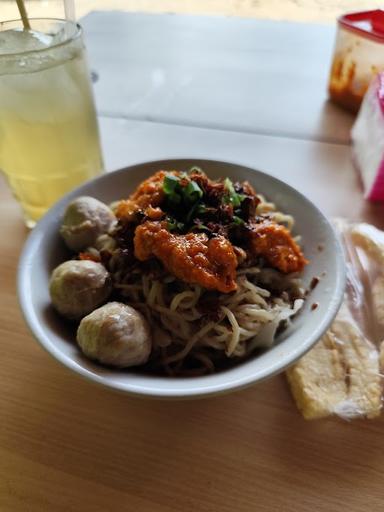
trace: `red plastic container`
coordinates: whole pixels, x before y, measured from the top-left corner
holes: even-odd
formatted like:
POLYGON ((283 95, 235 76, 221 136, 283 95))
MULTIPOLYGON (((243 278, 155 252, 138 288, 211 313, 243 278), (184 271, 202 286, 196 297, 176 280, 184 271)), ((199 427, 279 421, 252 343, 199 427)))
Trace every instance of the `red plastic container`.
POLYGON ((384 9, 343 15, 338 20, 338 29, 333 60, 329 82, 329 94, 331 99, 342 106, 355 113, 359 110, 363 98, 373 77, 379 72, 384 70, 384 9))

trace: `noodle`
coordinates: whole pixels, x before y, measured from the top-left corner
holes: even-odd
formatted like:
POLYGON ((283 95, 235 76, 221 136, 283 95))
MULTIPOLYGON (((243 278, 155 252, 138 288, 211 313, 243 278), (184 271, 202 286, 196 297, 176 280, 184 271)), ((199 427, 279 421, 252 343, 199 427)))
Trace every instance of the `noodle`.
POLYGON ((245 357, 258 346, 266 345, 270 342, 256 339, 262 326, 270 323, 278 325, 280 316, 288 318, 296 312, 290 294, 298 296, 297 277, 287 278, 284 282, 284 287, 287 293, 287 300, 283 300, 280 296, 272 296, 270 291, 262 287, 261 282, 270 280, 270 269, 250 267, 242 270, 237 279, 238 290, 230 294, 215 294, 213 308, 205 308, 204 303, 207 293, 212 297, 212 293, 196 285, 191 285, 175 279, 169 279, 169 275, 151 282, 147 275, 136 274, 138 281, 133 284, 116 284, 125 302, 144 312, 153 330, 154 346, 161 350, 161 354, 155 349, 150 361, 150 366, 174 375, 185 374, 190 365, 196 370, 195 365, 200 364, 201 373, 210 372, 225 365, 228 358, 233 359, 245 357), (181 291, 174 292, 175 282, 181 291))
POLYGON ((183 309, 189 309, 195 306, 199 298, 200 294, 198 289, 198 293, 196 293, 188 291, 181 293, 175 296, 170 305, 170 309, 173 311, 177 309, 178 306, 182 304, 185 298, 191 297, 191 300, 185 305, 184 303, 183 309))
POLYGON ((270 218, 276 222, 285 225, 290 232, 294 225, 294 218, 290 215, 277 211, 276 212, 276 207, 274 203, 266 201, 263 195, 259 194, 257 195, 261 201, 256 209, 256 215, 270 214, 270 218))
POLYGON ((170 356, 164 360, 164 364, 168 364, 172 362, 178 361, 185 358, 191 350, 195 343, 203 336, 213 328, 213 322, 210 322, 198 331, 190 340, 181 351, 172 356, 170 356))
MULTIPOLYGON (((144 314, 152 328, 153 348, 147 367, 151 371, 164 372, 169 375, 191 375, 211 373, 243 359, 259 348, 273 345, 278 327, 287 325, 300 308, 303 301, 296 300, 304 295, 300 280, 295 273, 285 274, 274 268, 268 267, 263 259, 255 261, 249 266, 240 262, 236 272, 236 290, 229 293, 208 290, 197 284, 188 284, 166 271, 162 265, 141 266, 140 262, 132 267, 125 267, 124 259, 118 248, 110 254, 109 269, 113 276, 115 288, 124 302, 136 308, 144 314)), ((274 203, 266 201, 264 197, 258 194, 260 201, 256 207, 255 215, 264 217, 284 226, 291 232, 294 222, 293 217, 276 210, 274 203)))
POLYGON ((225 313, 232 327, 232 334, 228 343, 226 351, 226 356, 231 356, 235 350, 240 338, 240 330, 239 325, 233 313, 229 309, 224 306, 221 306, 222 311, 225 313))

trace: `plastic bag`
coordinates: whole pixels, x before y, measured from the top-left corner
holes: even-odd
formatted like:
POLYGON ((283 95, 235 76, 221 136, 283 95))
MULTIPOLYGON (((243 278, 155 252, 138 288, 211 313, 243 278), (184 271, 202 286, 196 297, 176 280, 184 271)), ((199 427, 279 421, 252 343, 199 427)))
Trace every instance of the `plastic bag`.
POLYGON ((345 220, 337 219, 335 225, 344 246, 347 271, 347 282, 343 304, 331 327, 314 348, 286 372, 293 396, 299 409, 307 420, 334 415, 347 419, 359 417, 373 418, 379 416, 382 408, 382 380, 380 370, 383 350, 384 330, 384 233, 373 226, 365 223, 352 224, 345 220))

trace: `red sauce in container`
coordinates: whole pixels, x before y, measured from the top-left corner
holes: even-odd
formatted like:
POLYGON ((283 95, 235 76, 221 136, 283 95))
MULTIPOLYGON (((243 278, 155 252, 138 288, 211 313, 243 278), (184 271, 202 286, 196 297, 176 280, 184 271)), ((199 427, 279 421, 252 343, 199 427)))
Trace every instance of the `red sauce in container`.
POLYGON ((328 89, 330 98, 336 103, 352 112, 357 113, 372 78, 380 71, 384 70, 384 10, 376 10, 343 15, 338 20, 338 30, 328 89))

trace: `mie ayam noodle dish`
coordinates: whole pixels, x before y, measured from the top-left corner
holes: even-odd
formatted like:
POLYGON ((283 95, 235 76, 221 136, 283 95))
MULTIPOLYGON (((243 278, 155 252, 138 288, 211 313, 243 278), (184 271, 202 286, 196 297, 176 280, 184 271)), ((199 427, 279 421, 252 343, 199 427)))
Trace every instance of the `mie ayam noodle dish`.
POLYGON ((271 346, 280 330, 286 327, 303 304, 304 294, 300 280, 300 274, 307 262, 297 241, 291 234, 294 218, 280 212, 247 182, 234 182, 227 178, 212 181, 197 167, 187 172, 161 170, 142 182, 128 199, 118 201, 110 207, 91 197, 80 197, 71 202, 66 209, 60 232, 66 244, 73 252, 73 258, 54 269, 50 282, 50 293, 53 306, 62 316, 78 323, 76 340, 84 355, 105 365, 123 368, 138 366, 145 370, 172 375, 200 375, 224 368, 243 360, 259 349, 271 346))

